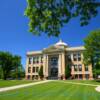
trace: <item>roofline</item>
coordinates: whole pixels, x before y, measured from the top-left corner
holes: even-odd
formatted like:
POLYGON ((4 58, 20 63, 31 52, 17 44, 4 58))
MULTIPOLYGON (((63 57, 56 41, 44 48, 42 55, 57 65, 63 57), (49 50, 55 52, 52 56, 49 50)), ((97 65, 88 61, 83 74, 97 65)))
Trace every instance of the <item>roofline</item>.
POLYGON ((85 50, 85 47, 83 46, 80 46, 76 47, 69 47, 65 49, 68 51, 74 51, 85 50))
POLYGON ((25 54, 28 55, 33 55, 38 54, 42 54, 42 51, 40 50, 38 51, 29 51, 25 54))

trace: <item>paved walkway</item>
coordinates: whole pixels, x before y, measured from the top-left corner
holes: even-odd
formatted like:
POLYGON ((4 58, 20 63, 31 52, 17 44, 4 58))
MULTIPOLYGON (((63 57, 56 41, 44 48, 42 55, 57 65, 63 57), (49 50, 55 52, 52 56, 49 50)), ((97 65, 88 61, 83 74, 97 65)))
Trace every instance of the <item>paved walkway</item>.
POLYGON ((100 85, 90 84, 82 83, 70 82, 58 81, 60 82, 72 84, 83 85, 97 87, 95 89, 96 91, 100 92, 100 85))
POLYGON ((43 81, 37 82, 27 84, 19 85, 9 87, 1 88, 0 87, 0 92, 4 92, 5 91, 17 89, 25 87, 31 86, 44 83, 52 81, 53 80, 47 80, 43 81))
POLYGON ((99 92, 100 92, 100 86, 99 86, 94 89, 99 92))

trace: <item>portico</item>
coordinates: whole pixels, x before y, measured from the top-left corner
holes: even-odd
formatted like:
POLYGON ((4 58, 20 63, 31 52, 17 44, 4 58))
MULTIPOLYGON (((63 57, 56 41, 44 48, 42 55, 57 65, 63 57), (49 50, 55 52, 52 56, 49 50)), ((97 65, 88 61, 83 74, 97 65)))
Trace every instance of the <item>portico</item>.
POLYGON ((48 54, 44 54, 45 58, 44 56, 44 65, 43 63, 44 67, 44 76, 47 80, 47 78, 52 79, 62 79, 60 78, 64 79, 65 77, 65 57, 64 53, 57 53, 59 54, 55 53, 52 53, 48 54))

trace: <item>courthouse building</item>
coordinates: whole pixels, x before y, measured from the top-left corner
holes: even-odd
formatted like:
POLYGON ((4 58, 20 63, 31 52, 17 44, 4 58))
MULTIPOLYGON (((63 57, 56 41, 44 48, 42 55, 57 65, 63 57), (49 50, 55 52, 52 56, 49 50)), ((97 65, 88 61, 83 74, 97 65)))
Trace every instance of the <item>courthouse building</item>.
POLYGON ((74 47, 69 47, 68 44, 65 43, 61 40, 59 41, 55 44, 51 46, 49 46, 49 47, 39 51, 35 51, 27 52, 26 69, 26 79, 39 79, 39 75, 38 74, 40 67, 43 67, 43 71, 44 79, 63 79, 64 81, 65 77, 65 67, 68 67, 69 66, 71 70, 71 75, 70 79, 83 79, 83 80, 87 79, 92 80, 93 78, 92 70, 92 66, 90 65, 87 66, 83 64, 83 51, 85 50, 84 46, 74 47))

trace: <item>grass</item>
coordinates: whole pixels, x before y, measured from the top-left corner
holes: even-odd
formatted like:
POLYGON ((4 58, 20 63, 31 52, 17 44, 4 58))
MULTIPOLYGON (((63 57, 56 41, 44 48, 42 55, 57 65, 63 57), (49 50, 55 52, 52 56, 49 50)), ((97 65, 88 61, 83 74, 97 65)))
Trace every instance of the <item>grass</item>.
POLYGON ((13 86, 23 84, 27 84, 28 83, 35 82, 31 80, 0 80, 0 88, 5 87, 13 86))
MULTIPOLYGON (((10 99, 14 100, 12 99, 17 100, 100 100, 100 93, 96 91, 95 92, 95 87, 91 86, 87 86, 77 85, 69 84, 57 81, 52 81, 54 82, 50 82, 42 84, 37 85, 24 88, 20 89, 18 89, 10 91, 0 93, 0 100, 12 100, 10 99)), ((92 81, 91 82, 92 84, 92 81)))
POLYGON ((65 80, 65 82, 70 82, 81 83, 92 84, 96 85, 100 85, 100 81, 92 80, 65 80))

